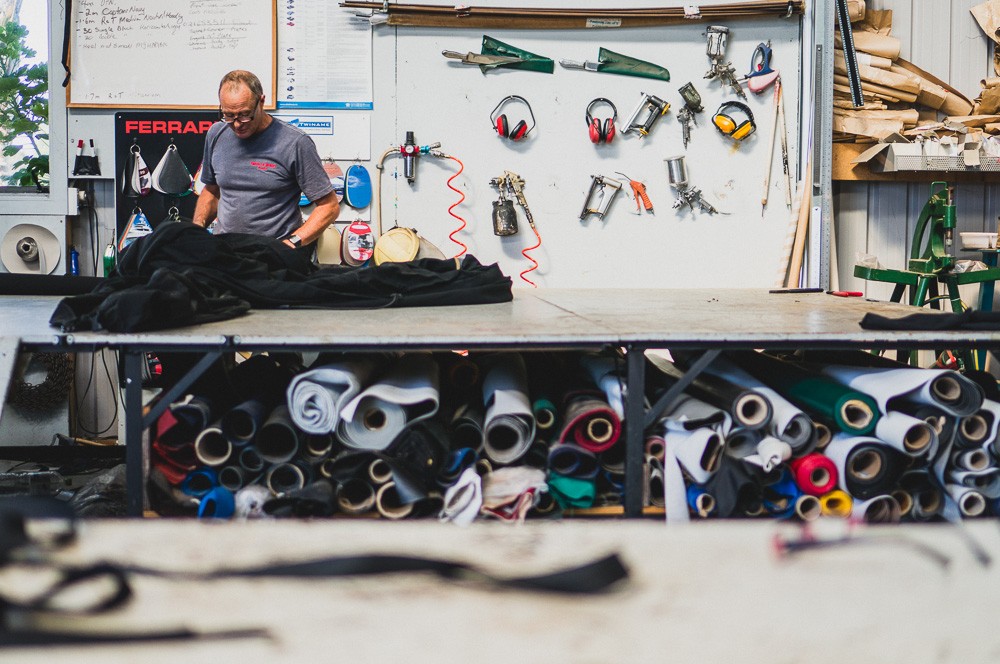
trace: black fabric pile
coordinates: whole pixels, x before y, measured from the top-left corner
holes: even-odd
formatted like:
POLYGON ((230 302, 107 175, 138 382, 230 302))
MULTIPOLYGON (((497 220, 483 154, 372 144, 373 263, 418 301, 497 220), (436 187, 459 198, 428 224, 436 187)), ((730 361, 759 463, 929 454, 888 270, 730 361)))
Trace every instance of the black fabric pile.
POLYGON ((63 298, 50 319, 50 324, 66 332, 83 330, 121 332, 137 332, 205 323, 241 316, 253 308, 301 307, 334 309, 456 305, 504 302, 512 300, 511 281, 495 264, 485 266, 469 254, 459 262, 453 259, 427 259, 362 268, 342 266, 314 267, 306 252, 290 249, 280 241, 247 234, 213 234, 189 222, 162 224, 151 234, 133 242, 121 256, 116 272, 87 294, 63 298))

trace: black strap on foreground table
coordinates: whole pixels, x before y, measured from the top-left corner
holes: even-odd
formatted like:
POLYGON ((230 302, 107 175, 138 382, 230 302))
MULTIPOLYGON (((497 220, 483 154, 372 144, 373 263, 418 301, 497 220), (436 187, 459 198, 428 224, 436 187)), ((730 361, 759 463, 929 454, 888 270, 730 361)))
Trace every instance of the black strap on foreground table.
POLYGON ((539 575, 512 577, 497 576, 465 563, 429 558, 375 554, 333 557, 244 568, 224 569, 195 573, 163 570, 150 567, 100 563, 79 567, 60 566, 45 560, 45 552, 76 539, 75 517, 68 506, 54 499, 39 500, 33 497, 0 498, 0 567, 17 563, 35 567, 47 574, 55 570, 59 577, 46 590, 27 599, 18 600, 0 592, 0 648, 70 645, 127 643, 200 639, 269 638, 266 629, 252 629, 200 632, 185 630, 153 631, 144 633, 72 632, 72 618, 106 613, 122 607, 133 595, 129 575, 143 575, 176 580, 203 580, 227 578, 325 578, 403 573, 431 573, 442 579, 478 584, 488 587, 581 595, 606 592, 630 575, 616 553, 581 565, 539 575), (13 628, 11 617, 17 614, 25 616, 40 612, 58 613, 66 618, 67 631, 57 631, 13 628), (59 608, 60 596, 96 580, 106 581, 101 594, 94 596, 89 604, 72 609, 59 608), (38 518, 62 521, 65 527, 55 530, 60 534, 46 542, 33 540, 27 521, 38 518), (19 554, 29 548, 37 549, 22 561, 19 554))
POLYGON ((916 313, 894 318, 871 313, 866 313, 859 324, 863 329, 895 330, 909 330, 913 331, 926 330, 930 331, 949 330, 1000 330, 1000 312, 974 310, 970 309, 960 313, 916 313))

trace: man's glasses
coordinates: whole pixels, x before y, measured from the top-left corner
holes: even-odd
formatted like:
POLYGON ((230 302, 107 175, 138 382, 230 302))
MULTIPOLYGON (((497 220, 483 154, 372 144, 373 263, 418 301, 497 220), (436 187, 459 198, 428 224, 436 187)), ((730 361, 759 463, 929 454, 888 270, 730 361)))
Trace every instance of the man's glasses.
POLYGON ((224 123, 231 124, 238 121, 241 124, 245 124, 253 121, 256 114, 256 108, 260 101, 259 97, 254 106, 254 111, 248 115, 244 114, 238 115, 228 114, 221 111, 221 105, 219 109, 220 118, 224 123))

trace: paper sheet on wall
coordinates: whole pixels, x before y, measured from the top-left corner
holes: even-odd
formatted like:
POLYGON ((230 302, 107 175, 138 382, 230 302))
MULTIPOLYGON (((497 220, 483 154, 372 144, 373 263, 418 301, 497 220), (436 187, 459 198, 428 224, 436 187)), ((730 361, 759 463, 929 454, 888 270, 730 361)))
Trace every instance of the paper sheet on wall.
POLYGON ((372 29, 369 21, 358 18, 335 3, 305 3, 292 0, 278 0, 278 81, 276 102, 279 109, 296 109, 311 108, 371 110, 373 106, 372 29))

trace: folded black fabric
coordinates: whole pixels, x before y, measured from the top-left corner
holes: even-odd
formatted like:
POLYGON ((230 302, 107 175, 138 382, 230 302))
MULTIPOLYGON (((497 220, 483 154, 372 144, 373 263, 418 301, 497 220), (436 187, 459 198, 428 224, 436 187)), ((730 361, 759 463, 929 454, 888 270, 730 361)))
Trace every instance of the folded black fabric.
POLYGON ((930 312, 916 313, 897 318, 888 317, 871 313, 866 313, 859 324, 863 329, 896 330, 1000 330, 1000 312, 972 310, 971 309, 960 313, 934 313, 930 312))
POLYGON ((210 322, 240 316, 251 308, 301 307, 338 309, 454 305, 504 302, 512 300, 511 281, 496 264, 485 266, 469 254, 459 263, 453 259, 421 259, 405 263, 387 263, 370 268, 335 266, 319 269, 310 262, 304 252, 288 248, 278 240, 244 234, 214 235, 188 221, 161 224, 154 232, 133 242, 120 258, 116 271, 89 294, 63 298, 49 322, 65 332, 80 330, 145 331, 210 322))

